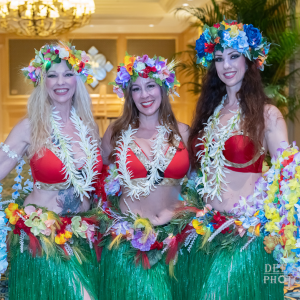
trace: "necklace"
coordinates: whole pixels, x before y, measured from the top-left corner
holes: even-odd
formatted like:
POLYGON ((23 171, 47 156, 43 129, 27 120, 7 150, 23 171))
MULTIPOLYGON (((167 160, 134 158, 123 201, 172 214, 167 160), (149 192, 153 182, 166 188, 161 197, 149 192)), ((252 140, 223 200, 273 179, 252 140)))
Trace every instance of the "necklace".
POLYGON ((129 145, 134 141, 133 136, 139 129, 132 129, 130 124, 126 131, 122 131, 115 150, 118 161, 119 166, 118 170, 120 174, 118 176, 122 185, 126 188, 126 192, 127 196, 130 196, 132 200, 137 199, 141 196, 147 197, 153 189, 156 188, 155 183, 161 181, 163 176, 159 175, 164 172, 164 167, 167 162, 167 160, 164 154, 164 148, 167 143, 166 134, 172 132, 169 128, 161 125, 156 127, 158 132, 156 136, 153 141, 153 144, 151 148, 151 154, 153 157, 153 161, 149 162, 150 166, 149 170, 147 174, 147 180, 138 182, 139 183, 134 184, 131 179, 132 172, 127 170, 127 164, 128 152, 130 148, 129 145))
POLYGON ((197 139, 201 142, 195 146, 204 146, 204 150, 200 150, 197 154, 198 161, 200 161, 203 176, 196 178, 196 185, 199 195, 206 198, 206 200, 210 198, 212 201, 216 196, 220 202, 222 202, 221 193, 227 189, 221 186, 222 182, 226 187, 225 174, 229 172, 223 167, 227 164, 222 152, 226 141, 239 127, 240 117, 241 113, 239 108, 230 119, 225 126, 220 126, 220 112, 224 105, 227 95, 224 95, 220 104, 215 110, 212 116, 210 116, 204 129, 204 134, 202 138, 197 139))
POLYGON ((64 165, 62 170, 65 174, 66 183, 68 186, 73 185, 75 194, 80 197, 82 202, 84 196, 89 197, 88 192, 92 191, 96 188, 92 187, 98 173, 98 172, 94 170, 97 163, 97 142, 89 135, 90 129, 86 126, 83 123, 79 116, 78 116, 74 107, 72 107, 70 119, 77 131, 76 133, 80 139, 79 144, 86 156, 84 159, 84 164, 80 171, 75 168, 75 163, 79 162, 79 160, 74 159, 74 153, 71 146, 72 138, 66 135, 61 132, 62 124, 60 123, 61 119, 58 115, 59 112, 56 112, 54 107, 50 118, 52 129, 52 137, 53 143, 59 145, 59 151, 57 151, 57 155, 64 165))

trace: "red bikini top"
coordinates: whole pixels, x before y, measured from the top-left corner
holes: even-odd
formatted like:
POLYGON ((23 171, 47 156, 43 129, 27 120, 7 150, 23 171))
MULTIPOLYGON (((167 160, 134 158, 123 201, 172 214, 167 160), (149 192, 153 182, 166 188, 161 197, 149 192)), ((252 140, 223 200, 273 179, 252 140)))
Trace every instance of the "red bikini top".
MULTIPOLYGON (((247 136, 238 133, 228 139, 225 143, 223 153, 226 162, 229 166, 225 165, 225 167, 231 170, 236 172, 249 173, 262 173, 263 162, 265 157, 265 154, 255 150, 254 142, 247 136)), ((193 143, 193 152, 195 156, 200 150, 204 150, 204 145, 195 146, 201 142, 196 138, 193 143)))
MULTIPOLYGON (((188 152, 183 143, 178 141, 174 141, 174 146, 178 148, 177 151, 175 147, 169 146, 165 154, 165 156, 169 162, 163 174, 164 181, 160 184, 173 185, 177 185, 170 180, 168 181, 164 179, 182 179, 185 176, 189 169, 189 156, 188 152)), ((130 148, 127 155, 127 170, 132 174, 130 179, 146 178, 150 163, 149 159, 143 151, 135 141, 134 143, 130 144, 130 148)), ((118 168, 118 159, 116 162, 118 168)))
MULTIPOLYGON (((44 155, 38 159, 37 153, 31 158, 30 162, 31 170, 34 181, 34 183, 38 182, 43 183, 50 185, 52 184, 63 183, 66 181, 64 172, 62 172, 64 165, 60 159, 50 150, 47 148, 45 148, 44 155)), ((99 147, 96 154, 98 154, 97 159, 96 171, 100 174, 102 169, 103 164, 99 147)))

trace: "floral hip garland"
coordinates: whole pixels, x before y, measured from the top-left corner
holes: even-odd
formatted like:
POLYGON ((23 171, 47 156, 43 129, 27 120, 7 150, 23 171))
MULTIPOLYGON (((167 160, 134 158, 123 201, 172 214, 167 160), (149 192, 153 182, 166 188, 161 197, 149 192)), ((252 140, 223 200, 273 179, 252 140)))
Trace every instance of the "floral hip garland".
POLYGON ((229 20, 225 20, 210 27, 204 24, 203 31, 200 37, 196 42, 197 59, 197 63, 201 63, 204 67, 208 67, 214 58, 215 51, 223 51, 227 48, 232 48, 241 53, 250 60, 255 62, 258 68, 263 71, 266 63, 267 55, 269 51, 270 45, 265 37, 262 36, 258 28, 255 28, 252 24, 248 25, 248 24, 237 23, 236 21, 229 20))
POLYGON ((124 93, 130 81, 135 82, 138 77, 147 78, 153 78, 158 85, 166 87, 170 95, 174 94, 179 97, 178 93, 175 91, 176 86, 181 86, 176 78, 174 68, 176 63, 173 61, 167 65, 167 60, 162 57, 158 57, 154 56, 152 59, 145 55, 143 57, 137 56, 131 56, 126 53, 123 63, 118 66, 118 71, 117 76, 114 82, 110 82, 109 84, 114 86, 113 91, 117 94, 119 98, 124 98, 124 93))
POLYGON ((85 51, 77 50, 70 43, 66 44, 61 42, 58 44, 47 44, 42 47, 39 51, 35 50, 36 55, 34 59, 31 60, 28 67, 22 69, 24 76, 32 81, 35 87, 41 82, 42 76, 42 72, 47 72, 53 64, 62 62, 60 60, 66 60, 67 65, 71 71, 72 69, 76 75, 80 76, 83 82, 87 82, 89 84, 93 82, 93 78, 90 72, 91 65, 88 62, 89 58, 85 51))
POLYGON ((62 170, 65 174, 66 183, 69 185, 73 185, 75 194, 80 196, 82 202, 84 196, 89 197, 88 193, 96 189, 92 186, 95 181, 98 173, 95 169, 97 162, 97 144, 89 134, 89 130, 87 126, 85 126, 79 116, 77 115, 74 107, 72 107, 70 120, 74 125, 77 131, 77 134, 80 139, 79 144, 86 156, 83 167, 78 171, 75 167, 76 160, 73 158, 74 152, 73 154, 71 145, 72 141, 72 138, 62 134, 61 130, 62 126, 59 122, 61 119, 56 111, 54 106, 51 117, 51 124, 53 132, 52 134, 53 142, 59 146, 58 156, 64 165, 62 170))

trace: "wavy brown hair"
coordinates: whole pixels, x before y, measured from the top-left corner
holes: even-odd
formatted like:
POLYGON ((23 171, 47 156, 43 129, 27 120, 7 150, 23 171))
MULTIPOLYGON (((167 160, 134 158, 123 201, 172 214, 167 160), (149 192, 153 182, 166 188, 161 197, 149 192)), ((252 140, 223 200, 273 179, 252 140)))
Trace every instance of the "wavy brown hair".
MULTIPOLYGON (((260 73, 255 63, 246 58, 245 60, 248 67, 244 76, 241 87, 237 94, 237 98, 240 99, 240 106, 242 115, 241 122, 241 129, 251 138, 254 143, 257 152, 261 147, 265 127, 264 116, 264 106, 273 102, 269 99, 264 92, 260 73)), ((209 118, 213 113, 215 109, 221 102, 223 96, 226 95, 226 85, 220 79, 217 73, 215 63, 213 60, 202 82, 202 91, 197 104, 191 128, 189 140, 189 146, 192 165, 196 165, 196 157, 192 150, 194 141, 196 137, 201 136, 201 132, 204 128, 209 118)))
MULTIPOLYGON (((122 114, 112 125, 111 144, 115 150, 116 144, 122 130, 126 130, 130 125, 134 128, 139 128, 139 111, 136 106, 133 100, 131 88, 132 88, 132 83, 131 81, 124 93, 125 97, 125 101, 122 114)), ((172 110, 167 90, 164 86, 160 86, 161 93, 162 99, 161 104, 159 108, 159 121, 160 125, 168 125, 171 131, 168 137, 168 143, 174 146, 173 142, 173 138, 175 134, 179 135, 181 137, 178 127, 177 121, 172 110)), ((114 150, 110 154, 109 159, 113 159, 114 150)))

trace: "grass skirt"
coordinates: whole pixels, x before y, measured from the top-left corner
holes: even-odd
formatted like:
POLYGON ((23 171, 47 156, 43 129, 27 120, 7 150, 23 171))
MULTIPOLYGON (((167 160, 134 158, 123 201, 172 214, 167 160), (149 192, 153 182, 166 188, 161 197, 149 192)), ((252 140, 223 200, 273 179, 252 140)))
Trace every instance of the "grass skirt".
POLYGON ((99 299, 95 291, 96 285, 93 281, 92 275, 96 277, 95 268, 90 257, 86 257, 86 261, 80 264, 76 257, 72 256, 68 259, 63 258, 60 254, 52 255, 47 258, 45 255, 33 257, 28 251, 21 252, 17 248, 10 252, 9 283, 9 300, 42 300, 78 300, 83 299, 83 288, 86 290, 92 299, 99 299), (89 268, 89 274, 85 271, 89 268))
MULTIPOLYGON (((264 249, 263 238, 259 237, 252 241, 244 251, 240 252, 241 248, 247 243, 248 238, 246 235, 236 243, 233 248, 227 247, 216 249, 212 249, 210 252, 203 248, 199 248, 201 237, 198 237, 196 242, 192 248, 190 253, 185 249, 182 250, 182 254, 178 256, 178 261, 175 268, 175 274, 177 281, 173 280, 172 285, 173 299, 176 300, 229 300, 233 299, 238 300, 284 300, 284 280, 283 273, 272 267, 277 264, 272 255, 267 253, 264 249)), ((214 247, 214 240, 210 246, 214 247)))
POLYGON ((113 300, 165 300, 172 300, 170 281, 168 273, 168 268, 162 259, 149 269, 144 269, 141 263, 136 265, 133 258, 127 255, 127 254, 130 249, 130 243, 124 240, 118 247, 111 250, 104 248, 102 254, 100 267, 102 271, 101 274, 101 281, 102 299, 113 300))

